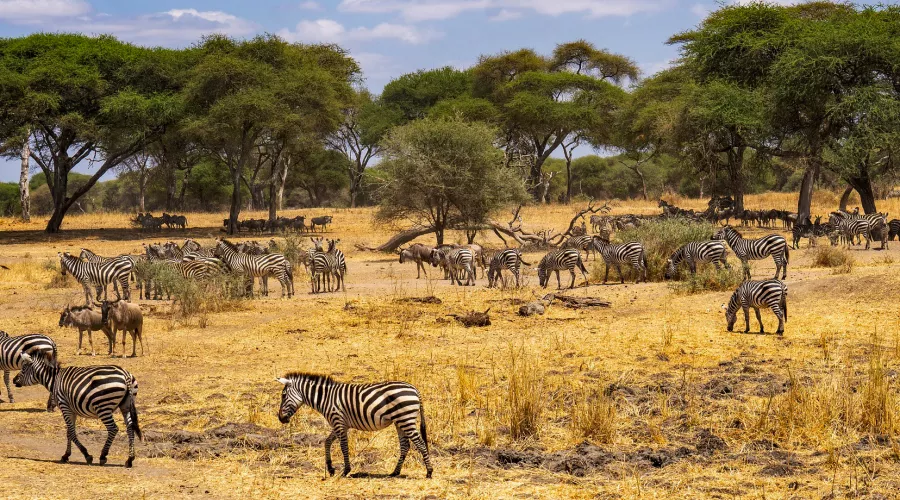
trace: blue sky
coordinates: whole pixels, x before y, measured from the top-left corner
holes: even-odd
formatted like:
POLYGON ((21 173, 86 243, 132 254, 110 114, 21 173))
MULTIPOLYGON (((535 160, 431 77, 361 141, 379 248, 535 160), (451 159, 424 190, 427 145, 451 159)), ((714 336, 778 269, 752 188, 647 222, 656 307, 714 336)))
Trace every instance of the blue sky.
MULTIPOLYGON (((706 12, 716 7, 715 1, 679 0, 254 0, 152 0, 0 0, 0 36, 13 37, 39 31, 63 31, 90 34, 108 33, 139 45, 181 47, 195 43, 204 33, 217 32, 240 38, 262 33, 276 33, 294 42, 336 42, 349 50, 362 66, 368 87, 377 93, 394 77, 415 70, 449 65, 463 68, 473 65, 480 55, 527 47, 548 54, 557 43, 583 38, 600 47, 629 56, 637 62, 646 75, 664 68, 678 53, 664 42, 671 35, 695 26, 706 12)), ((0 181, 18 180, 18 162, 0 163, 0 181)))

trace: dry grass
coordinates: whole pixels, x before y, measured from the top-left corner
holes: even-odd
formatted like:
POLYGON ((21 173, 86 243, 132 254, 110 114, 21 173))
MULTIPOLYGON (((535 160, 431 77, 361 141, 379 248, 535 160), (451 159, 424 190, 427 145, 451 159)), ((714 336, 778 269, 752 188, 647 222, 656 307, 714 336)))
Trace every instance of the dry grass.
POLYGON ((813 267, 820 267, 831 268, 834 274, 847 274, 853 271, 856 260, 852 254, 843 247, 819 246, 814 250, 812 263, 813 267))
MULTIPOLYGON (((340 237, 350 265, 346 293, 311 295, 301 269, 296 272, 297 297, 246 300, 209 309, 204 329, 197 320, 173 322, 169 303, 142 300, 149 356, 112 360, 74 355, 78 335, 55 326, 62 306, 84 300, 80 286, 46 287, 57 275, 55 252, 87 247, 103 255, 140 251, 141 242, 194 237, 207 245, 218 232, 221 214, 188 214, 192 229, 144 236, 126 228, 128 215, 76 216, 65 221, 69 232, 46 238, 38 221, 27 226, 2 218, 2 247, 0 276, 0 329, 16 334, 41 331, 57 339, 63 364, 76 365, 118 363, 140 380, 138 406, 148 442, 138 444, 136 469, 53 464, 65 446, 61 416, 40 411, 46 400, 43 388, 14 389, 17 403, 0 405, 0 475, 8 498, 65 497, 74 483, 85 497, 344 498, 402 497, 471 498, 678 498, 894 496, 900 485, 896 437, 900 406, 896 374, 900 367, 900 323, 894 298, 900 293, 900 245, 889 251, 850 251, 856 263, 850 275, 813 267, 816 249, 792 251, 788 277, 790 314, 785 337, 727 333, 721 306, 731 290, 676 293, 665 283, 596 285, 568 292, 610 300, 610 309, 571 310, 554 303, 543 316, 519 318, 517 302, 534 300, 534 270, 526 270, 529 285, 519 290, 451 286, 442 280, 415 280, 415 266, 398 264, 396 256, 359 252, 353 244, 385 242, 393 229, 372 226, 370 209, 290 211, 289 215, 334 213, 335 223, 327 235, 340 237), (436 477, 426 482, 420 457, 412 451, 401 478, 324 478, 323 440, 328 431, 322 418, 307 408, 299 411, 289 426, 281 426, 276 417, 280 386, 272 379, 290 369, 323 372, 345 381, 400 379, 414 383, 423 394, 436 477), (447 319, 446 314, 491 308, 491 327, 469 330, 447 319), (232 438, 216 438, 210 433, 226 424, 251 425, 232 438), (433 295, 442 304, 400 303, 396 299, 433 295), (203 433, 201 440, 176 443, 175 432, 203 433), (597 446, 585 452, 584 439, 597 446)), ((397 443, 393 428, 377 433, 351 433, 351 462, 356 472, 388 473, 396 463, 397 443)), ((524 225, 531 230, 565 227, 577 207, 553 206, 523 208, 524 225)), ((104 437, 99 421, 81 420, 78 431, 95 457, 104 437)), ((748 196, 747 208, 791 208, 790 194, 748 196)), ((655 202, 615 202, 614 213, 659 213, 655 202)), ((125 456, 124 433, 120 433, 110 455, 111 464, 121 464, 125 456)), ((770 260, 752 262, 753 277, 771 276, 775 265, 770 260)), ((826 214, 837 201, 817 193, 813 212, 826 214)), ((704 200, 671 200, 681 207, 703 209, 704 200)), ((502 247, 494 235, 480 236, 485 246, 502 247)), ((900 213, 900 202, 892 200, 879 209, 900 213)), ((763 310, 767 331, 774 331, 774 316, 763 310)), ((541 254, 528 253, 525 260, 535 262, 541 254)), ((771 230, 747 230, 754 237, 771 230)))

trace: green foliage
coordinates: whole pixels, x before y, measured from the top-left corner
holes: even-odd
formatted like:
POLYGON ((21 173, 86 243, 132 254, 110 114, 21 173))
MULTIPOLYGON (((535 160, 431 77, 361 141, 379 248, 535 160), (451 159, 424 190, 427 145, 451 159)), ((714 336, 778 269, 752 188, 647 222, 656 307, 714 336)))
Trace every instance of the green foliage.
POLYGON ((743 273, 740 265, 734 265, 729 269, 721 269, 717 270, 713 265, 709 264, 698 266, 697 274, 691 275, 687 270, 682 270, 681 274, 682 276, 681 280, 670 284, 668 287, 678 294, 687 295, 717 291, 732 291, 738 287, 743 281, 743 273))
POLYGON ((472 78, 470 72, 462 71, 449 67, 443 67, 438 69, 416 72, 403 75, 393 80, 386 85, 381 95, 381 99, 385 106, 398 110, 406 121, 422 118, 428 114, 430 109, 441 101, 454 99, 471 94, 472 78))
POLYGON ((0 215, 8 217, 18 213, 21 211, 21 204, 19 194, 18 183, 0 183, 0 215))
POLYGON ((664 281, 665 261, 680 247, 688 242, 695 241, 709 240, 716 229, 715 224, 702 223, 680 218, 670 218, 645 222, 639 227, 623 231, 615 234, 615 239, 622 242, 637 241, 644 245, 649 270, 648 277, 651 281, 664 281))
POLYGON ((244 296, 245 275, 233 273, 216 273, 202 280, 185 278, 172 267, 161 263, 152 263, 142 262, 136 272, 143 276, 150 276, 153 281, 153 286, 165 296, 173 300, 172 319, 187 322, 196 317, 200 327, 207 327, 208 314, 237 309, 244 296))
POLYGON ((379 166, 380 176, 377 194, 379 201, 378 219, 385 221, 405 220, 436 227, 440 241, 444 228, 482 224, 491 213, 507 203, 524 199, 525 195, 523 183, 513 170, 505 167, 503 153, 492 144, 497 132, 485 124, 468 122, 454 118, 418 120, 392 130, 384 142, 385 157, 379 166))

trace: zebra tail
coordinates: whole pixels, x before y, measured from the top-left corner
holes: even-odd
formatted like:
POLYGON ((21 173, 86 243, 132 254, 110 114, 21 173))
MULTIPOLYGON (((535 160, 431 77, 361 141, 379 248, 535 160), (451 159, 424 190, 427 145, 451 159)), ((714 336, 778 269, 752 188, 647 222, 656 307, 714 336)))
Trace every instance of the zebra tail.
POLYGON ((136 436, 143 442, 142 432, 139 426, 138 418, 138 414, 136 409, 134 397, 132 396, 130 399, 130 404, 128 410, 132 423, 133 430, 136 436))
POLYGON ((577 264, 580 270, 585 274, 587 274, 587 270, 579 253, 577 264))
POLYGON ((528 266, 533 265, 525 261, 524 260, 521 255, 520 253, 518 256, 520 262, 525 265, 528 266))
POLYGON ((783 290, 781 300, 781 306, 783 310, 784 317, 784 321, 787 322, 788 317, 787 308, 787 292, 786 287, 783 287, 783 290))
POLYGON ((786 264, 789 263, 789 254, 790 254, 788 246, 786 246, 785 249, 785 262, 786 264))
POLYGON ((427 435, 426 419, 424 411, 424 405, 420 402, 420 432, 427 451, 428 451, 429 447, 427 435))

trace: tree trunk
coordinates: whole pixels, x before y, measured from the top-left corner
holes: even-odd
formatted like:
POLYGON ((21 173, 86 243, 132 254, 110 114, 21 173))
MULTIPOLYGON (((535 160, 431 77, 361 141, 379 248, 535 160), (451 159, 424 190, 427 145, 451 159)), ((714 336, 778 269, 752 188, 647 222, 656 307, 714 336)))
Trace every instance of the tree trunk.
POLYGON ((871 180, 867 174, 847 180, 850 184, 859 195, 864 213, 868 214, 872 214, 877 212, 874 192, 872 186, 871 180))
POLYGON ((434 230, 436 241, 436 245, 439 246, 444 244, 444 228, 442 227, 435 227, 434 230))
POLYGON ((30 132, 24 143, 21 158, 21 167, 19 185, 21 209, 21 217, 24 222, 30 222, 30 198, 29 175, 29 168, 30 146, 29 142, 30 132))
POLYGON ((351 166, 349 191, 350 203, 350 208, 356 208, 358 195, 361 182, 362 171, 364 170, 364 166, 360 165, 360 161, 358 158, 355 167, 351 166))
POLYGON ((236 234, 239 232, 238 219, 241 209, 241 181, 242 179, 240 166, 232 166, 233 190, 229 217, 228 234, 236 234))
MULTIPOLYGON (((184 172, 181 188, 177 200, 178 200, 177 207, 180 211, 184 209, 184 200, 191 170, 192 169, 188 168, 184 172)), ((172 188, 174 192, 175 185, 173 181, 172 188)))
POLYGON ((277 196, 278 202, 278 206, 279 210, 283 210, 284 206, 284 195, 286 180, 288 173, 288 167, 289 166, 285 165, 281 172, 281 175, 278 190, 277 196))
POLYGON ((571 162, 571 157, 567 155, 566 162, 566 171, 567 175, 566 184, 566 188, 565 203, 569 204, 571 200, 572 188, 571 162))
POLYGON ((848 185, 842 194, 839 203, 839 210, 846 212, 847 210, 847 203, 849 202, 849 198, 854 190, 853 185, 848 185))
POLYGON ((170 165, 166 165, 165 176, 166 193, 165 206, 166 212, 173 211, 177 187, 177 180, 174 168, 170 165))
POLYGON ((402 245, 418 237, 435 232, 435 228, 431 226, 429 227, 417 227, 400 232, 391 238, 385 243, 377 247, 367 247, 359 244, 355 245, 358 249, 362 250, 388 252, 393 252, 402 245))
POLYGON ((745 189, 743 159, 745 149, 743 146, 738 148, 733 148, 727 152, 731 195, 734 201, 734 214, 741 214, 744 210, 744 201, 745 189))
POLYGON ((798 214, 797 221, 803 221, 810 217, 811 213, 811 202, 814 189, 815 180, 818 175, 820 162, 816 156, 809 158, 810 163, 805 172, 801 184, 798 205, 798 214))
POLYGON ((146 160, 144 166, 141 168, 139 176, 139 199, 140 211, 141 213, 145 212, 145 200, 146 180, 147 176, 146 171, 146 160))
POLYGON ((640 170, 636 165, 632 168, 637 174, 641 180, 642 192, 643 200, 648 200, 648 196, 646 182, 644 174, 640 170))

